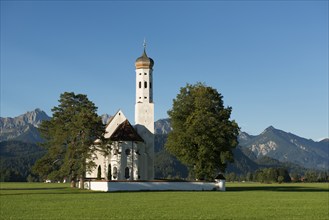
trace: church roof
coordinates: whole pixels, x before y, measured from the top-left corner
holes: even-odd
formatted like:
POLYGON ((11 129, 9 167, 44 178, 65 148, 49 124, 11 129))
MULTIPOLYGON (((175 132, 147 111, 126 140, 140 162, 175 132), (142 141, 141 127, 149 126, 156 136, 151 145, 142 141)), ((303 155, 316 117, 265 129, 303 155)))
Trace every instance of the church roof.
POLYGON ((112 141, 135 141, 144 142, 144 140, 138 134, 131 124, 130 124, 128 120, 126 120, 120 124, 109 138, 112 141))
POLYGON ((144 47, 144 51, 141 57, 137 58, 135 64, 136 69, 140 69, 143 68, 148 69, 152 69, 154 64, 154 63, 153 59, 148 57, 146 53, 145 49, 144 47))

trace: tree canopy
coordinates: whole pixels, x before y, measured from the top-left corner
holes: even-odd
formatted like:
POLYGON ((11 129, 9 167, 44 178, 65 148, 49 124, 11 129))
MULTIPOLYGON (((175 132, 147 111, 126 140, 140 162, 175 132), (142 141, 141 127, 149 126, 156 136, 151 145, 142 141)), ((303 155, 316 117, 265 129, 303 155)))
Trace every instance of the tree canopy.
POLYGON ((213 179, 216 173, 220 171, 224 172, 228 163, 233 161, 233 155, 232 151, 238 144, 237 137, 239 132, 239 128, 236 122, 230 119, 232 108, 223 106, 222 95, 215 89, 200 83, 193 85, 187 84, 186 87, 181 88, 179 93, 173 101, 172 109, 168 111, 172 126, 172 132, 170 132, 165 146, 168 151, 190 168, 190 175, 198 179, 213 179))
POLYGON ((41 135, 45 141, 42 145, 47 151, 44 157, 37 161, 34 167, 34 171, 44 178, 57 179, 61 179, 65 177, 69 178, 75 181, 77 177, 83 179, 86 172, 95 167, 95 163, 91 160, 94 155, 94 152, 99 148, 94 143, 96 139, 103 139, 105 129, 101 119, 96 113, 97 107, 88 99, 86 95, 66 92, 62 94, 61 93, 59 101, 60 104, 52 109, 53 117, 48 121, 43 121, 39 128, 41 135))

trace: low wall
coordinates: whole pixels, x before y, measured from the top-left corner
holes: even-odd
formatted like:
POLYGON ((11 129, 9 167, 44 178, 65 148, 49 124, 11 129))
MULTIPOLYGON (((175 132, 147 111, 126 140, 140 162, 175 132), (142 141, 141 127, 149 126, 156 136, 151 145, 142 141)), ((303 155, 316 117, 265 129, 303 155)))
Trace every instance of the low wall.
POLYGON ((172 182, 158 181, 160 182, 154 181, 130 181, 132 182, 126 181, 108 181, 110 182, 104 181, 87 181, 84 188, 92 190, 109 192, 122 191, 212 191, 216 190, 225 191, 225 181, 213 182, 172 182))

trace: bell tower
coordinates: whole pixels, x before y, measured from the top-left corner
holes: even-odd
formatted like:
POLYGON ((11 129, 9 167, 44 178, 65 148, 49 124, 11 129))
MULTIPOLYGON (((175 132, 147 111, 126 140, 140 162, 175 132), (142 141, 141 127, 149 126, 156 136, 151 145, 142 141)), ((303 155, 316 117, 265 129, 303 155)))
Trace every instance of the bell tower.
POLYGON ((136 69, 136 92, 135 115, 135 127, 138 133, 145 141, 141 149, 143 149, 139 160, 140 173, 141 179, 148 180, 154 180, 154 114, 153 91, 153 67, 154 63, 153 59, 149 58, 146 53, 146 44, 144 39, 144 50, 142 56, 136 59, 135 65, 136 69))

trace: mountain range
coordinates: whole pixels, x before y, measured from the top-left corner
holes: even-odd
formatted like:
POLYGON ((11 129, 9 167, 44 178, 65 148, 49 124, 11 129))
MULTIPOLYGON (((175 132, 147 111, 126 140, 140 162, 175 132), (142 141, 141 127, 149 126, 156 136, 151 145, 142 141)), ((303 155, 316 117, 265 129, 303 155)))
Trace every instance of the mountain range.
MULTIPOLYGON (((236 165, 242 167, 249 167, 249 170, 255 170, 260 164, 265 166, 274 164, 286 166, 320 170, 329 170, 329 139, 327 138, 320 141, 315 141, 298 136, 294 134, 277 129, 272 126, 268 126, 261 134, 253 136, 245 132, 240 132, 238 139, 239 143, 238 147, 234 150, 236 165)), ((156 134, 167 134, 171 131, 170 120, 168 119, 162 119, 155 122, 155 128, 156 134)), ((235 168, 232 170, 236 170, 236 166, 235 168)))
MULTIPOLYGON (((239 173, 251 172, 263 167, 280 166, 288 167, 291 169, 304 169, 329 170, 329 140, 328 138, 318 142, 295 135, 270 126, 258 135, 250 135, 245 132, 240 132, 238 139, 240 144, 234 151, 235 163, 228 166, 228 171, 239 173)), ((24 148, 24 143, 33 144, 42 141, 38 129, 40 123, 44 120, 48 120, 51 118, 43 111, 39 109, 34 110, 13 118, 0 118, 0 148, 2 162, 12 154, 8 154, 12 148, 19 149, 22 153, 24 148)), ((169 119, 161 119, 155 122, 155 139, 156 175, 161 177, 172 176, 183 176, 187 175, 187 168, 183 165, 173 156, 168 153, 164 147, 168 133, 172 130, 169 119)), ((42 155, 37 153, 41 148, 29 146, 30 151, 24 154, 42 155)), ((106 114, 102 116, 103 123, 106 123, 110 116, 106 114)), ((11 160, 14 156, 10 156, 11 160)))
POLYGON ((37 129, 43 120, 49 120, 50 118, 45 112, 39 109, 35 109, 34 111, 30 111, 26 113, 19 116, 13 118, 7 117, 6 118, 0 117, 0 142, 10 140, 14 140, 32 143, 40 142, 42 140, 37 129))

